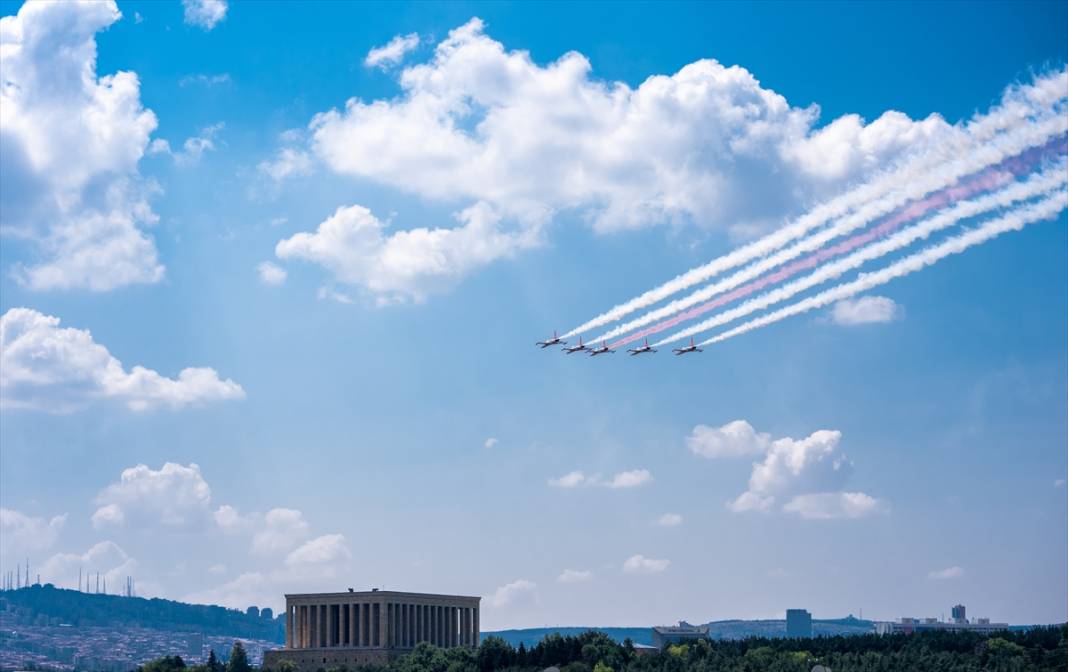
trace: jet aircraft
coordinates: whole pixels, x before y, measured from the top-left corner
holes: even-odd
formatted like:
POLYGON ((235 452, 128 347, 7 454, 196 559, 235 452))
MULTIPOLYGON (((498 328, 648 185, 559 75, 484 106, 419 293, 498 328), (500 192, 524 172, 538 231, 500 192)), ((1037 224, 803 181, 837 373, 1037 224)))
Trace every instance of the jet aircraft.
POLYGON ((672 349, 676 356, 694 352, 703 352, 703 350, 694 344, 694 340, 691 336, 690 345, 685 347, 672 349))

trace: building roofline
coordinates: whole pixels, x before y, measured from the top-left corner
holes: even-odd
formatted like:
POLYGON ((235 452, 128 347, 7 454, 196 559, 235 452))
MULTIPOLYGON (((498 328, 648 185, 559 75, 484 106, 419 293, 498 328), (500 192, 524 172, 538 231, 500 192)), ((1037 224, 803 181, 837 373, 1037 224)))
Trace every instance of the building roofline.
POLYGON ((342 598, 365 597, 389 597, 455 599, 474 600, 481 601, 481 596, 413 592, 385 590, 347 591, 336 592, 306 593, 285 593, 285 599, 297 598, 342 598))

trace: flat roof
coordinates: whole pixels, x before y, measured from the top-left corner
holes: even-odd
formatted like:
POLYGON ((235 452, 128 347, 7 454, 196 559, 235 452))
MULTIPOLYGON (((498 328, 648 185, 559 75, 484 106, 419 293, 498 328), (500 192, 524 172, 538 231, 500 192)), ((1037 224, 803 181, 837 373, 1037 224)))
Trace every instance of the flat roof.
POLYGON ((309 593, 285 593, 285 598, 341 598, 364 597, 384 597, 457 599, 480 600, 482 596, 472 596, 452 594, 410 592, 403 591, 381 590, 351 591, 350 590, 335 592, 309 593))

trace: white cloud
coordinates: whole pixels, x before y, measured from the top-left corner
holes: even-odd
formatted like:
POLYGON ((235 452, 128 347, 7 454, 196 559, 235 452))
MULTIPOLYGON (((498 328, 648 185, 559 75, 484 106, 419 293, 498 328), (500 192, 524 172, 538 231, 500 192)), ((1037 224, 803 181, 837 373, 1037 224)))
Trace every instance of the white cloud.
POLYGON ((227 570, 227 565, 219 563, 213 565, 208 568, 208 571, 210 574, 217 575, 225 574, 227 570))
POLYGON ((183 144, 183 151, 174 155, 176 163, 182 166, 192 166, 198 164, 205 152, 216 150, 216 136, 224 127, 224 123, 220 122, 210 126, 202 128, 197 135, 186 139, 183 144))
POLYGON ((328 299, 339 303, 348 305, 353 303, 351 297, 344 293, 330 287, 324 286, 317 291, 317 298, 320 300, 328 299))
POLYGON ((826 492, 844 484, 848 478, 853 464, 839 452, 840 432, 829 430, 818 430, 805 439, 782 438, 773 442, 763 462, 754 463, 748 490, 736 499, 730 506, 733 511, 757 510, 768 511, 775 505, 776 499, 787 500, 797 495, 816 492, 826 492))
POLYGON ((329 534, 312 539, 289 553, 286 558, 286 564, 291 566, 296 565, 319 565, 337 562, 337 561, 351 558, 351 553, 347 546, 344 536, 340 534, 329 534))
POLYGON ((213 74, 215 75, 204 74, 186 75, 179 80, 179 87, 185 87, 195 85, 199 85, 211 87, 230 84, 233 81, 228 73, 213 74))
POLYGON ((565 569, 557 578, 557 582, 569 584, 586 582, 592 580, 593 576, 593 572, 588 570, 581 570, 565 569))
POLYGON ((154 244, 139 226, 154 224, 158 219, 147 200, 159 187, 139 174, 138 164, 158 123, 154 114, 140 105, 138 76, 132 71, 97 77, 95 32, 103 30, 122 17, 113 0, 97 2, 24 3, 16 16, 0 17, 0 65, 5 83, 0 90, 0 141, 5 149, 0 157, 0 220, 4 234, 30 241, 35 259, 15 264, 15 279, 33 289, 87 288, 98 292, 133 283, 155 283, 165 275, 154 244))
MULTIPOLYGON (((600 232, 682 222, 749 235, 774 226, 904 155, 960 133, 936 114, 917 122, 898 112, 888 112, 869 124, 853 114, 822 125, 818 107, 795 108, 743 68, 707 60, 695 61, 673 74, 651 76, 638 87, 597 79, 586 56, 570 51, 551 64, 536 64, 525 51, 512 51, 484 34, 482 21, 476 18, 450 32, 427 61, 403 68, 397 76, 403 94, 384 100, 349 99, 344 107, 314 115, 304 147, 330 170, 464 208, 485 208, 493 213, 493 223, 472 232, 470 224, 455 228, 418 229, 382 239, 380 222, 349 212, 349 234, 361 231, 355 253, 331 253, 337 240, 321 231, 322 242, 302 254, 328 267, 340 279, 360 285, 384 299, 424 298, 429 290, 494 261, 538 244, 545 225, 563 211, 574 212, 600 232), (462 254, 473 246, 483 254, 462 254)), ((367 62, 385 65, 418 39, 413 34, 372 51, 367 62)))
POLYGON ((278 242, 275 254, 282 259, 301 259, 319 264, 331 272, 337 281, 358 286, 374 296, 379 304, 410 300, 423 301, 429 294, 446 289, 475 268, 512 255, 518 250, 536 244, 536 235, 527 231, 508 232, 500 227, 500 218, 492 208, 479 202, 456 215, 461 225, 451 228, 418 228, 387 233, 389 224, 378 219, 367 209, 358 205, 342 207, 322 223, 314 233, 302 232, 278 242))
POLYGON ((123 470, 119 482, 107 486, 96 498, 98 509, 93 517, 95 525, 99 515, 101 522, 120 522, 134 518, 150 526, 161 524, 169 526, 180 526, 206 519, 210 513, 211 490, 201 473, 199 466, 193 462, 187 466, 168 462, 156 471, 143 464, 123 470))
POLYGON ((1060 478, 1054 481, 1053 485, 1056 489, 1057 488, 1063 487, 1066 483, 1066 479, 1060 478))
POLYGON ((497 588, 493 595, 487 598, 488 607, 498 608, 510 605, 515 605, 519 606, 536 602, 536 583, 524 579, 520 579, 497 588))
POLYGON ((228 8, 228 0, 182 0, 184 11, 184 20, 186 24, 198 27, 206 31, 210 31, 225 18, 228 8))
POLYGON ((3 539, 3 550, 5 555, 10 554, 17 556, 50 548, 56 541, 60 532, 64 526, 67 518, 66 514, 46 518, 27 515, 17 510, 0 507, 0 535, 3 539))
POLYGON ((637 487, 645 484, 651 481, 652 477, 649 471, 644 469, 637 469, 628 471, 617 473, 605 486, 616 489, 637 487))
POLYGON ((683 522, 683 518, 680 514, 674 513, 665 513, 657 519, 656 524, 663 527, 673 527, 680 526, 683 522))
POLYGON ((99 529, 115 525, 122 525, 125 521, 125 516, 121 507, 117 504, 112 503, 98 508, 91 517, 91 522, 94 529, 99 529))
POLYGON ((242 387, 231 380, 221 380, 213 368, 184 368, 174 380, 142 366, 135 366, 129 371, 103 346, 94 341, 89 331, 72 328, 60 328, 58 318, 25 308, 12 308, 0 318, 0 399, 5 406, 42 409, 53 412, 64 412, 85 406, 94 401, 108 399, 117 400, 137 411, 160 407, 175 409, 206 402, 245 398, 242 387))
POLYGON ((795 513, 806 519, 852 519, 859 518, 885 511, 884 503, 862 492, 826 492, 822 493, 812 493, 795 496, 783 506, 783 511, 795 513))
POLYGON ((745 420, 737 420, 717 429, 698 425, 687 439, 688 446, 694 454, 706 457, 728 457, 763 453, 763 460, 754 463, 747 490, 726 505, 733 512, 755 511, 770 512, 781 506, 782 511, 797 514, 804 518, 819 519, 858 518, 888 510, 886 503, 861 492, 848 492, 843 490, 851 475, 853 465, 840 450, 841 433, 833 430, 818 430, 805 439, 782 438, 772 442, 768 434, 758 433, 745 420))
POLYGON ((763 87, 746 69, 701 59, 673 74, 651 76, 638 87, 595 79, 587 57, 573 51, 544 66, 534 63, 526 51, 510 51, 483 33, 484 24, 477 18, 450 32, 427 62, 406 67, 399 75, 402 96, 368 102, 351 98, 343 109, 318 114, 311 123, 313 151, 338 173, 368 178, 433 199, 485 201, 510 217, 541 217, 563 209, 583 209, 599 230, 644 226, 656 222, 692 221, 703 226, 778 224, 786 215, 870 171, 879 170, 906 151, 957 131, 936 115, 918 123, 890 111, 869 124, 852 114, 821 126, 818 107, 794 108, 780 95, 763 87))
POLYGON ((367 67, 378 67, 384 70, 401 62, 406 54, 416 48, 420 42, 418 33, 411 33, 406 35, 398 35, 394 37, 384 46, 372 48, 367 55, 364 62, 367 67))
POLYGON ((568 488, 573 488, 581 486, 604 487, 615 489, 622 489, 636 487, 646 484, 652 480, 652 474, 647 469, 636 469, 617 473, 609 479, 605 479, 599 473, 587 476, 580 470, 573 471, 559 477, 548 479, 549 487, 568 488))
POLYGON ((287 274, 286 270, 269 261, 263 261, 256 267, 259 275, 260 281, 264 284, 276 286, 283 284, 287 278, 287 274))
POLYGON ((577 487, 585 483, 586 478, 583 472, 576 470, 556 478, 551 478, 547 481, 550 487, 567 488, 577 487))
POLYGON ((269 510, 263 518, 262 527, 252 537, 252 551, 259 553, 275 553, 290 550, 306 537, 309 529, 308 523, 304 520, 302 512, 292 509, 277 508, 269 510))
MULTIPOLYGON (((113 594, 118 592, 126 576, 137 575, 138 563, 132 558, 115 542, 109 540, 96 543, 84 553, 62 553, 51 556, 42 566, 40 570, 42 581, 65 586, 76 586, 80 570, 88 582, 90 575, 100 574, 102 580, 109 584, 108 592, 113 594)), ((91 585, 95 588, 95 577, 91 585)))
POLYGON ((499 441, 496 437, 490 437, 485 440, 484 445, 485 449, 491 449, 497 445, 499 441))
POLYGON ((717 428, 710 427, 702 424, 695 426, 686 440, 687 447, 696 455, 709 458, 730 457, 763 454, 770 444, 770 436, 765 433, 758 433, 746 420, 735 420, 717 428))
POLYGON ((832 308, 831 315, 833 322, 839 325, 850 326, 865 324, 890 322, 900 317, 902 310, 891 298, 879 296, 863 296, 855 299, 845 299, 837 302, 832 308))
POLYGON ((667 569, 670 564, 670 560, 662 559, 647 558, 639 553, 626 559, 622 565, 622 569, 625 573, 638 574, 654 574, 661 573, 667 569))
POLYGON ((311 159, 306 152, 296 149, 286 147, 279 150, 273 159, 261 161, 257 166, 257 170, 277 182, 293 176, 310 174, 312 167, 311 159))
POLYGON ((928 578, 934 580, 948 580, 961 578, 964 574, 964 570, 958 566, 953 566, 938 570, 933 570, 928 573, 928 578))

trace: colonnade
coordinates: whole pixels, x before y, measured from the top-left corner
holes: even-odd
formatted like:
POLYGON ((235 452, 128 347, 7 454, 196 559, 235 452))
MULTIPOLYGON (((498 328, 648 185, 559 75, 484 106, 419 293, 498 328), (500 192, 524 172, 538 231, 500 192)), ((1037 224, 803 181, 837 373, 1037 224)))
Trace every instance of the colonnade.
POLYGON ((420 594, 399 594, 411 600, 367 600, 366 596, 382 595, 376 591, 370 593, 287 596, 286 625, 286 647, 293 649, 322 648, 410 648, 421 642, 428 642, 440 647, 478 646, 479 616, 478 598, 456 598, 461 604, 443 604, 442 596, 428 596, 436 599, 420 600, 420 594))

